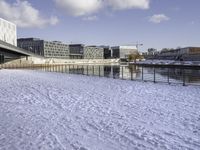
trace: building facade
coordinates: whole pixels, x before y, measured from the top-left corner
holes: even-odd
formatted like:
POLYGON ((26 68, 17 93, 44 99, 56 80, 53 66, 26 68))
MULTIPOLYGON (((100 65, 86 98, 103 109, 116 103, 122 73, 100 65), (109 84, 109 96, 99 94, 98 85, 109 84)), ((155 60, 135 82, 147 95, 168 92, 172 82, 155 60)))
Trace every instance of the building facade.
POLYGON ((111 59, 111 51, 110 46, 102 46, 100 47, 104 48, 104 59, 111 59))
POLYGON ((114 46, 116 47, 111 47, 111 56, 114 58, 127 59, 130 54, 134 54, 138 52, 138 51, 136 46, 114 46))
POLYGON ((17 46, 17 34, 16 25, 12 23, 1 18, 0 19, 0 40, 1 40, 7 43, 11 44, 15 46, 17 46))
POLYGON ((171 49, 166 49, 156 52, 158 53, 153 54, 149 54, 144 57, 147 59, 151 59, 168 60, 185 61, 200 61, 200 47, 187 47, 183 48, 171 49))
POLYGON ((83 59, 84 47, 84 45, 82 44, 70 44, 69 47, 69 51, 70 59, 83 59))
POLYGON ((103 47, 91 46, 86 46, 84 49, 84 59, 104 59, 104 48, 103 47))
POLYGON ((59 58, 68 59, 69 57, 69 45, 63 43, 58 41, 46 41, 35 38, 20 38, 22 39, 18 39, 17 42, 18 47, 22 48, 26 50, 34 53, 45 57, 48 58, 59 58))

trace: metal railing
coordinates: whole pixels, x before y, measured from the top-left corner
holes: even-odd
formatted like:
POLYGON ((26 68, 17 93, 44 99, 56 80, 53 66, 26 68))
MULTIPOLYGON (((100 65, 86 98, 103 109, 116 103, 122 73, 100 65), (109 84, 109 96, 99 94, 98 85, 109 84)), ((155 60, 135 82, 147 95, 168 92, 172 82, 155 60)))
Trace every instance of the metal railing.
POLYGON ((82 65, 76 64, 72 65, 66 64, 62 65, 54 64, 42 64, 38 65, 34 64, 20 64, 22 65, 14 64, 1 64, 0 68, 9 69, 18 69, 37 70, 49 72, 56 72, 72 74, 79 74, 83 75, 92 76, 106 77, 116 79, 131 80, 144 81, 148 81, 156 83, 178 84, 182 84, 183 86, 188 85, 196 85, 200 86, 200 66, 193 67, 191 66, 172 66, 142 65, 138 65, 114 66, 92 65, 82 65))

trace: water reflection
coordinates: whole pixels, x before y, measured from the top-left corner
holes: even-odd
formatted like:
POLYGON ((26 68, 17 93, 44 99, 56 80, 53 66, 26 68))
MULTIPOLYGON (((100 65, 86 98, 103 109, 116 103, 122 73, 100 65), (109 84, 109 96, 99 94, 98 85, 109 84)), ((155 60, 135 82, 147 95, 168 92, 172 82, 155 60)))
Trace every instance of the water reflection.
POLYGON ((99 66, 73 65, 62 65, 58 66, 54 66, 46 68, 44 70, 58 72, 63 72, 73 74, 80 74, 97 76, 101 76, 115 78, 128 79, 139 80, 143 80, 161 82, 180 82, 180 83, 184 81, 190 83, 200 83, 200 70, 190 69, 184 69, 186 70, 175 68, 157 68, 155 69, 151 67, 142 67, 144 68, 135 65, 125 66, 109 66, 107 65, 103 66, 99 66))

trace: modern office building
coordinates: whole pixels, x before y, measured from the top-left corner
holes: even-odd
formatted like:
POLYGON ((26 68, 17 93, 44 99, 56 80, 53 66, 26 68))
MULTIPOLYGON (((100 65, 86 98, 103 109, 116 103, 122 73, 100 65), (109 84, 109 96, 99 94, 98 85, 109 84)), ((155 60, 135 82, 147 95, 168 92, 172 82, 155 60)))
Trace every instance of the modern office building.
POLYGON ((11 44, 15 46, 17 46, 17 36, 16 25, 12 23, 1 18, 0 19, 0 40, 1 40, 7 43, 11 44))
POLYGON ((20 38, 22 39, 18 39, 17 42, 18 47, 22 48, 26 50, 34 53, 45 57, 48 58, 59 58, 68 59, 69 57, 69 45, 63 43, 59 41, 47 41, 41 40, 37 38, 20 38))
POLYGON ((116 47, 111 47, 111 56, 114 58, 127 59, 128 57, 128 55, 133 54, 138 52, 137 47, 135 46, 114 46, 116 47))
POLYGON ((84 45, 82 44, 69 44, 69 51, 70 59, 83 59, 84 47, 84 45))
POLYGON ((87 46, 85 47, 84 48, 84 59, 104 59, 104 48, 103 47, 91 46, 87 46))
POLYGON ((104 59, 111 59, 111 50, 110 46, 99 46, 104 49, 104 59))

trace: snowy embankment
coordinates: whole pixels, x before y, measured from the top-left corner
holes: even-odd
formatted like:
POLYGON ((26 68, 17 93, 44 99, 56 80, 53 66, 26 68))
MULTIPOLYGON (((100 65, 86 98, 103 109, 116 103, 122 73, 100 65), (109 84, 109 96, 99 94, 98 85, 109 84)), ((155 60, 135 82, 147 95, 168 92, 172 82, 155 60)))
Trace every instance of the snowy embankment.
MULTIPOLYGON (((156 60, 151 60, 137 61, 137 64, 142 64, 157 65, 178 65, 191 66, 195 65, 196 66, 200 66, 200 61, 181 61, 167 60, 158 60, 154 59, 156 60)), ((135 62, 130 62, 130 64, 135 64, 135 62)))
POLYGON ((181 86, 173 86, 161 84, 146 83, 85 76, 61 74, 62 73, 48 73, 36 71, 10 70, 0 70, 0 149, 11 150, 19 149, 20 150, 80 150, 132 150, 136 149, 147 150, 178 149, 182 150, 187 149, 200 149, 200 87, 195 87, 189 86, 185 87, 181 86))

